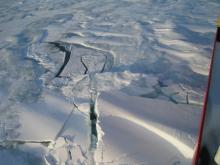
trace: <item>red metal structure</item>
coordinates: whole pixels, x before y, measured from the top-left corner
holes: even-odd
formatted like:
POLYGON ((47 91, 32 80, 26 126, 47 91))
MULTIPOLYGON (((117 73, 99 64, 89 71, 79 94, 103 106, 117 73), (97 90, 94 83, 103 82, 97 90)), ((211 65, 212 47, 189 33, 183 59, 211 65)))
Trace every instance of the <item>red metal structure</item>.
POLYGON ((211 63, 210 67, 208 83, 206 94, 204 101, 203 111, 202 114, 198 139, 198 141, 196 147, 193 161, 193 165, 220 165, 220 152, 218 151, 220 148, 220 87, 219 89, 220 81, 220 73, 219 75, 220 67, 220 17, 217 22, 217 30, 216 35, 211 63))

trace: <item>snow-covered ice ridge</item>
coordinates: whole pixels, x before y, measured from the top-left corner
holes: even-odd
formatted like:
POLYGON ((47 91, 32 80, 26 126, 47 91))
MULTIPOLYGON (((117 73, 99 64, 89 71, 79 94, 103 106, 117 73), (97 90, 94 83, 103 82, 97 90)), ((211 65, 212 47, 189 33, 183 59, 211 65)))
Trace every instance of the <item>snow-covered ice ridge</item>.
POLYGON ((83 0, 1 0, 0 9, 0 112, 0 139, 1 143, 0 160, 6 164, 78 164, 190 164, 197 133, 200 113, 207 77, 215 31, 215 25, 216 19, 219 14, 220 2, 213 0, 145 0, 83 0))

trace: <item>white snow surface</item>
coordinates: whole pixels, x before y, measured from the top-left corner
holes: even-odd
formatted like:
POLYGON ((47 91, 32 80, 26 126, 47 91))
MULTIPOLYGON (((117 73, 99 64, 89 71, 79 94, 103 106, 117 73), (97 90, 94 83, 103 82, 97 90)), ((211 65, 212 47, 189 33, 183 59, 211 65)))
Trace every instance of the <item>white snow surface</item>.
POLYGON ((129 96, 119 92, 113 92, 107 93, 103 92, 99 99, 98 108, 100 112, 100 116, 99 118, 101 127, 104 134, 103 138, 96 156, 98 161, 103 162, 111 162, 117 164, 130 164, 128 163, 137 164, 174 164, 178 162, 181 164, 190 164, 190 161, 193 155, 193 150, 194 140, 196 135, 194 134, 198 128, 194 121, 199 121, 199 115, 200 113, 198 108, 184 105, 178 106, 172 103, 166 101, 149 99, 133 96, 129 96), (150 159, 153 157, 158 157, 158 159, 150 159))
POLYGON ((211 54, 215 33, 215 22, 219 14, 220 2, 215 0, 105 0, 8 0, 1 0, 0 7, 0 146, 0 158, 3 165, 46 164, 52 165, 69 164, 116 164, 146 165, 171 164, 190 164, 197 135, 203 97, 206 86, 211 54), (91 114, 93 103, 96 114, 91 114))

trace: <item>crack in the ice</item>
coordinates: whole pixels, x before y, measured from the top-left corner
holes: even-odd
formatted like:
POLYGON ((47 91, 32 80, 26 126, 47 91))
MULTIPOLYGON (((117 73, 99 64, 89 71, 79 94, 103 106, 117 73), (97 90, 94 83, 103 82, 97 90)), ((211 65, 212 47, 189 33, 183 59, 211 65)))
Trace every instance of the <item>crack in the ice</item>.
MULTIPOLYGON (((108 69, 106 69, 109 61, 107 60, 109 60, 107 55, 103 55, 103 56, 99 56, 102 57, 104 56, 105 57, 105 59, 103 63, 104 63, 102 67, 101 69, 100 67, 100 70, 94 72, 97 73, 101 73, 106 72, 104 71, 108 69)), ((81 56, 80 60, 82 64, 85 69, 84 74, 89 74, 87 73, 91 70, 89 70, 89 66, 87 66, 83 58, 86 56, 81 56)))
POLYGON ((73 106, 72 110, 65 121, 64 122, 61 128, 55 137, 54 141, 58 139, 58 136, 59 138, 62 133, 65 127, 72 115, 76 108, 78 111, 78 106, 74 103, 73 102, 74 108, 73 106))
POLYGON ((91 149, 96 149, 97 147, 98 138, 97 123, 97 113, 95 111, 95 103, 91 98, 90 109, 90 113, 91 129, 91 149))
POLYGON ((26 144, 35 143, 41 144, 48 147, 52 142, 53 144, 53 140, 45 140, 41 141, 31 140, 8 140, 6 141, 0 142, 0 146, 5 147, 12 147, 16 145, 22 145, 26 144))
POLYGON ((95 165, 96 163, 95 156, 95 152, 97 148, 99 139, 98 130, 98 115, 96 107, 97 103, 98 95, 97 86, 96 88, 95 74, 89 74, 90 82, 90 90, 91 94, 90 101, 90 124, 91 128, 90 137, 90 151, 91 157, 90 163, 91 165, 95 165))
POLYGON ((88 68, 84 62, 83 60, 83 56, 82 55, 80 60, 85 69, 84 74, 87 74, 88 70, 88 68))
POLYGON ((82 156, 87 160, 88 159, 87 152, 88 151, 83 151, 82 146, 78 144, 78 146, 80 150, 82 156))
POLYGON ((151 98, 155 99, 154 98, 160 97, 158 96, 163 96, 167 98, 170 101, 175 104, 179 104, 179 102, 178 102, 173 98, 174 96, 179 94, 179 92, 176 92, 169 95, 163 92, 162 88, 167 86, 164 84, 162 83, 164 82, 159 81, 157 82, 159 83, 153 86, 154 92, 146 94, 140 95, 142 97, 151 98))
POLYGON ((103 73, 105 69, 108 58, 107 60, 107 56, 105 56, 105 62, 101 70, 101 73, 103 73))
POLYGON ((191 94, 195 94, 195 95, 203 97, 201 96, 204 96, 200 94, 195 91, 188 89, 186 87, 185 88, 183 84, 178 84, 180 88, 184 91, 185 91, 186 97, 186 104, 194 105, 198 105, 196 103, 192 103, 190 102, 190 98, 189 98, 191 94))
MULTIPOLYGON (((70 160, 72 160, 72 153, 70 149, 68 148, 67 147, 68 151, 68 155, 70 160)), ((68 144, 69 144, 67 138, 68 137, 64 137, 65 143, 68 144)))
POLYGON ((56 75, 54 76, 56 77, 60 77, 60 75, 65 67, 69 61, 70 59, 71 51, 67 50, 65 46, 61 45, 61 43, 57 42, 48 42, 48 43, 53 45, 58 48, 59 48, 59 50, 65 53, 65 58, 63 64, 56 75))

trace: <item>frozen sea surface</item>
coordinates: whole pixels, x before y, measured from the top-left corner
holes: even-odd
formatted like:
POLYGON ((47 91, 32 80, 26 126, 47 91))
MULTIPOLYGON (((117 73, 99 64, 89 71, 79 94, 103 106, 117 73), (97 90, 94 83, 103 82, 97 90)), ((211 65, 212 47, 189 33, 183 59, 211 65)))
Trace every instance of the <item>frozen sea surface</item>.
MULTIPOLYGON (((155 150, 150 153, 148 148, 140 147, 142 143, 150 143, 160 130, 164 130, 165 134, 184 144, 188 151, 192 154, 196 139, 201 107, 206 84, 215 32, 215 23, 219 14, 220 2, 215 0, 186 0, 182 1, 178 0, 95 0, 1 0, 0 7, 0 138, 1 144, 0 157, 4 159, 5 164, 33 164, 29 162, 40 162, 37 164, 93 164, 97 163, 106 164, 120 164, 124 163, 137 164, 158 164, 162 158, 163 150, 170 149, 170 155, 175 152, 179 145, 172 145, 167 138, 157 137, 153 143, 166 145, 160 152, 157 146, 151 145, 155 150), (160 110, 164 108, 176 118, 172 120, 160 110), (129 156, 138 145, 141 153, 129 156), (181 116, 180 108, 184 113, 186 119, 178 123, 181 116), (132 101, 138 108, 124 106, 132 101), (138 130, 139 134, 127 129, 126 125, 138 130), (107 152, 109 156, 104 155, 103 149, 105 145, 109 148, 107 152), (136 146, 128 147, 125 144, 134 143, 139 140, 136 146), (124 143, 120 143, 123 138, 123 129, 125 138, 130 135, 124 143), (113 112, 109 113, 111 104, 115 104, 113 112), (156 102, 161 108, 154 108, 156 102), (106 100, 114 100, 110 105, 106 100), (194 125, 189 125, 190 121, 194 121, 194 125), (128 100, 121 100, 124 96, 128 100), (122 112, 128 116, 123 117, 122 112), (141 108, 146 105, 146 109, 141 108)), ((189 163, 192 156, 186 155, 180 151, 177 156, 169 157, 169 154, 163 156, 163 160, 167 158, 167 164, 189 163)))

